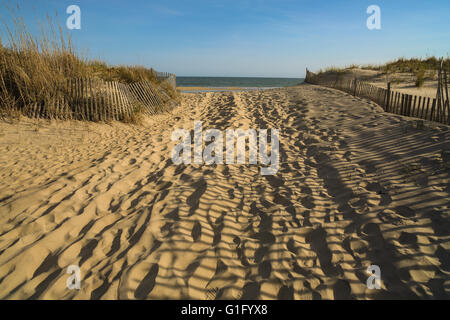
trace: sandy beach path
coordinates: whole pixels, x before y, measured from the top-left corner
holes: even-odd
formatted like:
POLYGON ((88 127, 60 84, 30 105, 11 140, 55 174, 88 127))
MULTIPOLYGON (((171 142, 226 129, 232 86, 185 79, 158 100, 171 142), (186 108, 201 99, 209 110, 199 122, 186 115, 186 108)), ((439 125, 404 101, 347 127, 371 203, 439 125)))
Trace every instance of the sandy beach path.
POLYGON ((149 119, 144 126, 66 122, 23 121, 14 124, 0 123, 0 299, 309 299, 450 298, 450 179, 450 133, 447 126, 426 123, 424 128, 417 127, 413 119, 385 113, 375 104, 335 90, 308 85, 264 91, 183 94, 183 104, 170 113, 149 119), (177 128, 193 129, 195 120, 202 121, 204 129, 280 129, 280 168, 275 176, 261 176, 258 165, 174 165, 171 160, 171 132, 177 128), (70 264, 81 268, 81 290, 69 290, 66 284, 70 264), (370 264, 381 268, 381 290, 369 290, 366 284, 370 264))

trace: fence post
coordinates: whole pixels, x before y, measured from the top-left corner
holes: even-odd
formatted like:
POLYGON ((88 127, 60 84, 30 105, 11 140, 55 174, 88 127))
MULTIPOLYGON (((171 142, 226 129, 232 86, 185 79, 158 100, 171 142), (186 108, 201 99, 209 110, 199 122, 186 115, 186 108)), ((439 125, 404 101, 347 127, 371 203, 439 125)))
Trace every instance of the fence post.
POLYGON ((386 98, 385 107, 385 111, 389 112, 389 108, 391 92, 391 82, 388 82, 387 89, 386 98))
MULTIPOLYGON (((442 68, 443 60, 441 59, 440 61, 438 75, 438 84, 436 96, 436 115, 437 121, 440 121, 440 111, 442 103, 441 99, 442 93, 441 83, 442 85, 442 68)), ((434 110, 433 108, 433 112, 434 114, 434 110)))
POLYGON ((354 96, 356 96, 357 90, 357 79, 355 76, 354 83, 354 96))
POLYGON ((444 75, 445 85, 446 101, 444 106, 444 110, 446 105, 447 115, 447 124, 450 124, 450 103, 449 99, 448 84, 447 71, 444 67, 444 75))
POLYGON ((433 99, 431 113, 429 120, 432 121, 434 121, 435 109, 437 101, 436 99, 433 99))
POLYGON ((406 113, 405 115, 407 116, 411 116, 411 111, 412 99, 412 95, 408 95, 407 105, 405 106, 407 106, 406 113))
POLYGON ((401 96, 401 100, 400 115, 404 115, 405 105, 406 98, 406 94, 403 94, 402 92, 401 96))

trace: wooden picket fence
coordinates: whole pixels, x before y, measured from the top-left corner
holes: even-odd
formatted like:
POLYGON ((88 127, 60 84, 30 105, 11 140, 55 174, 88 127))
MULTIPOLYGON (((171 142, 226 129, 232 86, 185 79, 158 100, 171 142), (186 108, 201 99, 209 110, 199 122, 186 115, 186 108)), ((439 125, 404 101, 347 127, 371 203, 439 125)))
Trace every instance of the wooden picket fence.
POLYGON ((26 106, 23 112, 26 116, 34 118, 65 119, 69 119, 95 121, 106 121, 115 120, 122 121, 130 117, 138 111, 140 111, 147 115, 152 115, 172 109, 177 104, 161 87, 147 81, 130 84, 126 84, 113 81, 104 81, 100 79, 81 78, 79 79, 69 79, 59 87, 57 97, 42 103, 34 103, 26 106))
POLYGON ((337 75, 335 79, 328 77, 325 79, 311 72, 307 68, 305 82, 308 83, 333 88, 346 92, 354 96, 365 98, 375 102, 383 108, 386 112, 438 122, 445 124, 450 124, 450 111, 448 90, 447 75, 446 71, 440 68, 437 98, 433 98, 407 94, 391 90, 390 82, 387 89, 381 88, 360 80, 347 78, 337 75))
POLYGON ((160 81, 167 81, 175 90, 176 86, 176 75, 171 73, 165 72, 156 72, 157 79, 160 81))

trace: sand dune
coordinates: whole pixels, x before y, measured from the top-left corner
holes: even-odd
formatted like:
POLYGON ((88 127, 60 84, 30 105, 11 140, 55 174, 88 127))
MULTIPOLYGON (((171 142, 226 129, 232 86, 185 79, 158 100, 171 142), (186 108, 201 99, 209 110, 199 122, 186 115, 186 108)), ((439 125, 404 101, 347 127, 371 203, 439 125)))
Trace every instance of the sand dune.
POLYGON ((152 118, 143 126, 70 122, 21 121, 13 124, 1 122, 0 130, 0 299, 347 299, 450 298, 450 250, 449 168, 450 134, 447 126, 426 123, 425 128, 416 128, 413 119, 385 113, 377 105, 335 90, 308 85, 293 88, 262 91, 184 94, 182 105, 170 113, 152 118), (202 120, 204 128, 278 128, 280 132, 280 167, 276 176, 261 176, 257 165, 174 165, 171 160, 171 131, 177 128, 192 129, 194 120, 202 120), (68 265, 80 265, 82 278, 80 291, 66 288, 68 265), (366 268, 377 264, 381 270, 381 290, 368 290, 366 268))
MULTIPOLYGON (((401 72, 390 73, 387 75, 381 71, 353 68, 355 69, 347 69, 345 73, 340 75, 340 76, 351 79, 355 78, 381 88, 387 89, 387 83, 391 81, 391 89, 403 93, 413 95, 423 96, 432 98, 436 98, 437 92, 438 76, 438 72, 430 70, 426 72, 426 79, 421 87, 416 87, 416 76, 410 72, 401 72)), ((328 75, 334 78, 336 77, 336 73, 332 72, 328 75)))

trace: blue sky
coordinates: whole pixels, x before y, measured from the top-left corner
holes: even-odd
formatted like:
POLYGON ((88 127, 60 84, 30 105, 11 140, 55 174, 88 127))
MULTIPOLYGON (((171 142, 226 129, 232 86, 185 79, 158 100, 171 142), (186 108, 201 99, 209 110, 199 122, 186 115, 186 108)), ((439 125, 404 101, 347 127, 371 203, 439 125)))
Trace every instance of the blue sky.
MULTIPOLYGON (((380 63, 403 56, 407 57, 446 56, 450 53, 450 0, 421 1, 409 0, 366 1, 362 0, 204 0, 129 1, 121 0, 27 0, 18 2, 23 15, 31 27, 37 26, 37 20, 42 19, 46 13, 57 14, 63 27, 68 16, 66 9, 69 5, 76 4, 81 8, 81 30, 70 31, 78 49, 88 53, 90 58, 98 58, 113 64, 141 64, 162 71, 173 72, 180 76, 249 76, 304 77, 306 67, 315 70, 329 66, 342 66, 354 63, 380 63), (370 30, 366 27, 367 7, 374 4, 381 8, 381 30, 370 30)), ((2 9, 1 16, 7 19, 7 13, 2 9)))

